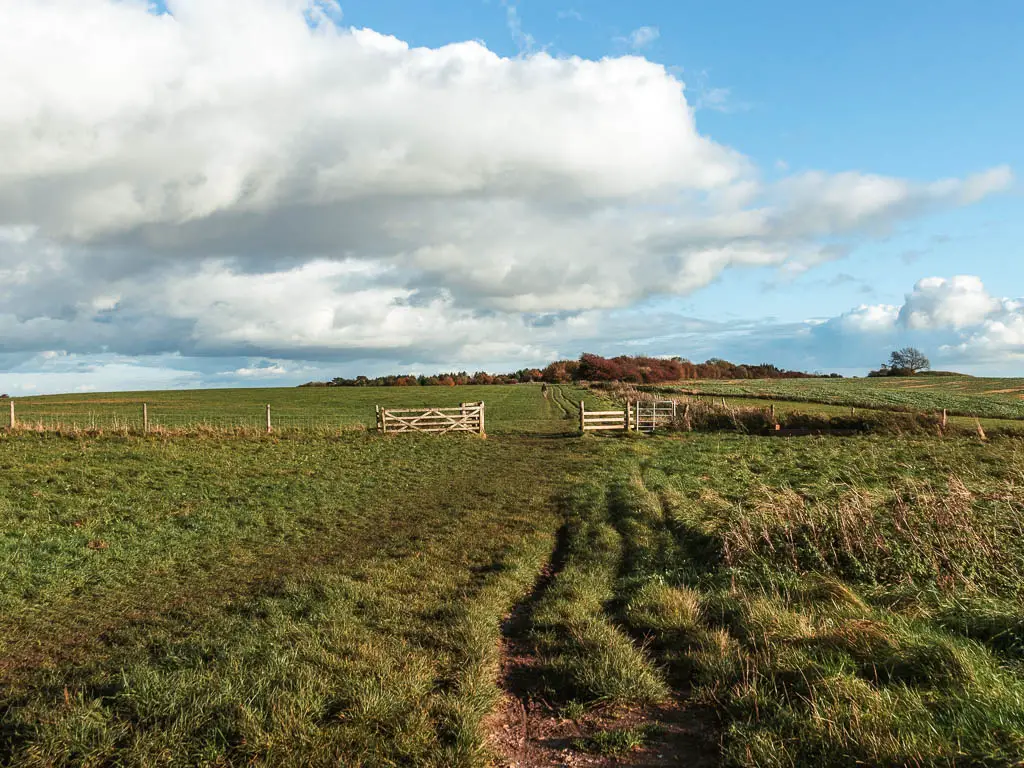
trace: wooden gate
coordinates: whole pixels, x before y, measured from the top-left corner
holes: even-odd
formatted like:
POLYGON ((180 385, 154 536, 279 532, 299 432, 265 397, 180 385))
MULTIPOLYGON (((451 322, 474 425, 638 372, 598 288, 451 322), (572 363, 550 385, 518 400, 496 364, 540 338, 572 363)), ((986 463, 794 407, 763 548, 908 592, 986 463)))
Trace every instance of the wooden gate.
POLYGON ((665 426, 675 420, 677 411, 677 402, 671 401, 627 402, 625 410, 605 411, 587 411, 582 400, 579 406, 581 432, 613 430, 626 431, 652 432, 659 426, 665 426))
POLYGON ((383 433, 394 433, 417 432, 444 434, 450 432, 471 432, 485 435, 485 406, 483 402, 476 403, 464 403, 457 407, 422 408, 410 409, 388 409, 377 406, 377 427, 383 433))
POLYGON ((584 402, 580 401, 579 405, 580 427, 581 434, 592 431, 600 431, 613 430, 624 431, 628 429, 627 421, 628 415, 628 410, 600 411, 587 411, 584 402))

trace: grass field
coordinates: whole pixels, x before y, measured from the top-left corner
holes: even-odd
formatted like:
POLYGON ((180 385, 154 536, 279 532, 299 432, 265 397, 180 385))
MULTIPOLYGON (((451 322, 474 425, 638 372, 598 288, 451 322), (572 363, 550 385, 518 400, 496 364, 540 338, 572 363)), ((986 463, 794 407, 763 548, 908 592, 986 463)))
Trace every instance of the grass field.
POLYGON ((1014 439, 990 446, 979 442, 868 438, 785 440, 704 437, 677 441, 655 440, 628 444, 600 482, 589 481, 575 488, 568 562, 539 613, 538 642, 551 658, 546 695, 564 694, 586 701, 613 698, 664 699, 666 690, 693 686, 692 705, 707 704, 722 717, 722 763, 737 766, 896 765, 1010 765, 1024 755, 1024 614, 1024 540, 1022 536, 1024 444, 1014 439))
POLYGON ((0 682, 0 763, 46 765, 283 763, 292 765, 359 764, 476 764, 483 747, 480 719, 495 703, 493 659, 498 619, 529 586, 552 547, 558 524, 555 489, 575 468, 576 459, 549 440, 525 444, 468 437, 393 439, 354 435, 338 439, 264 440, 16 437, 0 445, 0 682))
MULTIPOLYGON (((375 405, 393 408, 444 407, 486 400, 488 432, 498 434, 558 431, 563 426, 558 421, 573 419, 581 399, 594 409, 602 402, 592 393, 566 385, 548 387, 548 397, 540 397, 540 385, 501 386, 227 389, 60 395, 20 398, 15 403, 17 420, 21 425, 52 428, 60 426, 86 429, 141 428, 143 403, 147 404, 151 427, 176 429, 206 426, 222 429, 265 429, 265 406, 270 404, 274 428, 279 430, 332 431, 345 428, 366 428, 375 426, 375 405)), ((9 419, 6 409, 0 409, 0 419, 9 419)))
MULTIPOLYGON (((487 401, 490 439, 292 430, 277 436, 61 436, 51 433, 0 433, 0 765, 449 765, 614 763, 756 766, 896 765, 1009 765, 1024 755, 1024 442, 1013 437, 820 437, 788 440, 712 433, 628 438, 572 437, 578 391, 524 386, 443 390, 269 390, 215 395, 237 411, 280 397, 279 408, 329 404, 338 423, 366 424, 375 404, 418 404, 413 398, 487 401), (495 719, 513 700, 527 731, 512 755, 495 719)), ((97 407, 94 398, 51 398, 49 409, 97 407)), ((147 402, 173 406, 176 395, 146 393, 147 402)))
MULTIPOLYGON (((828 417, 843 417, 851 414, 851 406, 802 401, 767 399, 763 397, 749 397, 731 395, 726 397, 726 404, 732 408, 742 408, 747 407, 765 409, 771 402, 779 419, 790 414, 808 414, 828 417)), ((997 430, 1024 434, 1024 420, 954 415, 948 417, 949 424, 969 430, 974 429, 979 422, 985 430, 997 430)), ((855 406, 855 410, 862 414, 881 414, 888 413, 889 409, 860 407, 855 406)), ((705 395, 687 396, 702 402, 714 403, 719 399, 719 395, 705 395)))
POLYGON ((1005 419, 1024 419, 1024 379, 977 378, 964 376, 919 376, 910 378, 729 380, 684 381, 676 389, 712 395, 753 397, 795 402, 809 402, 843 406, 937 412, 946 408, 951 415, 1005 419))

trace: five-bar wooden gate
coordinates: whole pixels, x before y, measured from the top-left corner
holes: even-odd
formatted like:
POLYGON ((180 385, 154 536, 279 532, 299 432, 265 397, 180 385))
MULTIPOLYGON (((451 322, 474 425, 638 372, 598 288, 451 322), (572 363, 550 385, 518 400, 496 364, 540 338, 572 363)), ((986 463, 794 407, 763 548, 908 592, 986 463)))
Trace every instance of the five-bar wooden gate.
POLYGON ((464 403, 456 407, 391 409, 376 406, 377 428, 383 433, 423 432, 427 433, 470 432, 485 435, 485 406, 483 402, 476 403, 464 403))

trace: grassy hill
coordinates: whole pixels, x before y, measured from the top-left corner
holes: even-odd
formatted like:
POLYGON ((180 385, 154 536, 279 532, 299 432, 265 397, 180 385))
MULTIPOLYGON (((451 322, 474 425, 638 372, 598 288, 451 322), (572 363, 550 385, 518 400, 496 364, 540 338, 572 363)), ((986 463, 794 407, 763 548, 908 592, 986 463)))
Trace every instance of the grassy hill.
POLYGON ((867 408, 924 411, 936 412, 946 408, 951 415, 971 416, 1004 419, 1024 419, 1024 378, 980 378, 955 376, 921 376, 905 378, 821 379, 702 380, 682 382, 669 389, 710 395, 754 397, 794 402, 806 402, 867 408))
MULTIPOLYGON (((509 765, 530 754, 536 763, 770 766, 1013 764, 1024 751, 1024 494, 1024 439, 957 435, 770 438, 719 433, 577 438, 571 401, 594 396, 568 388, 511 387, 339 390, 249 390, 19 399, 16 407, 58 420, 131 412, 143 401, 188 423, 221 413, 242 416, 270 401, 276 413, 325 411, 332 424, 372 424, 374 403, 410 405, 486 400, 492 437, 408 435, 385 437, 362 430, 290 429, 276 435, 68 435, 0 431, 0 766, 158 765, 394 765, 459 766, 509 765)), ((1002 402, 1013 394, 976 389, 962 395, 1002 402)))

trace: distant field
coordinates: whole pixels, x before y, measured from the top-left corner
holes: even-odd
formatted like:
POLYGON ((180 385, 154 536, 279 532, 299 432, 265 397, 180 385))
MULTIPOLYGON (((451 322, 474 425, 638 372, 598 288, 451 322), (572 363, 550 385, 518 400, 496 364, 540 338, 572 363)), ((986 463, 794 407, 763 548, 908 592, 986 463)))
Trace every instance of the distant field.
POLYGON ((621 437, 575 437, 574 401, 599 402, 571 387, 512 386, 421 389, 253 390, 66 397, 17 401, 57 419, 134 408, 143 400, 189 424, 209 413, 243 414, 268 402, 277 410, 325 410, 332 424, 372 425, 374 404, 417 405, 486 400, 492 439, 292 429, 276 437, 78 435, 0 431, 0 766, 204 765, 209 766, 511 766, 536 757, 532 765, 668 765, 817 768, 835 765, 1012 765, 1024 750, 1024 439, 1002 436, 983 443, 977 435, 768 438, 714 432, 621 437))
MULTIPOLYGON (((766 408, 770 403, 774 405, 776 414, 781 417, 786 414, 818 414, 830 417, 841 417, 849 415, 851 406, 802 401, 746 396, 728 396, 726 402, 733 407, 749 407, 766 408)), ((1014 419, 950 415, 948 420, 951 425, 972 429, 979 423, 986 429, 1007 431, 1024 434, 1024 420, 1014 419)), ((857 406, 859 413, 886 411, 886 408, 868 408, 864 406, 857 406)), ((707 394, 698 397, 714 402, 719 396, 707 394)))
MULTIPOLYGON (((226 389, 59 395, 16 399, 16 418, 24 425, 62 425, 86 428, 124 426, 136 428, 142 423, 142 404, 147 403, 151 427, 181 428, 202 425, 224 428, 242 427, 259 430, 265 426, 265 408, 269 403, 274 428, 335 430, 346 427, 372 427, 375 423, 375 405, 390 407, 456 406, 462 402, 486 401, 486 431, 497 434, 559 430, 574 417, 578 402, 583 399, 594 409, 601 401, 593 394, 568 385, 548 387, 548 397, 542 397, 540 384, 497 386, 324 388, 226 389)), ((0 407, 0 424, 6 425, 7 411, 0 407)))
POLYGON ((952 415, 985 417, 999 419, 1024 419, 1024 378, 1003 379, 956 376, 921 376, 912 378, 838 379, 705 380, 681 382, 674 389, 721 396, 744 396, 867 408, 928 411, 934 412, 946 409, 952 415))

